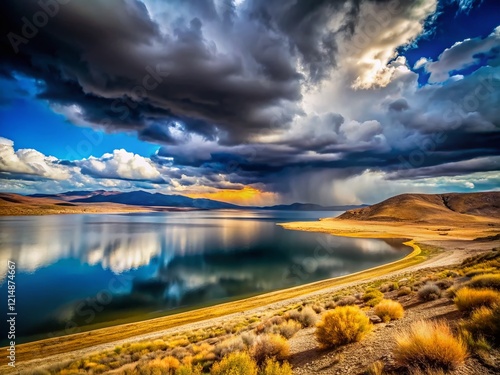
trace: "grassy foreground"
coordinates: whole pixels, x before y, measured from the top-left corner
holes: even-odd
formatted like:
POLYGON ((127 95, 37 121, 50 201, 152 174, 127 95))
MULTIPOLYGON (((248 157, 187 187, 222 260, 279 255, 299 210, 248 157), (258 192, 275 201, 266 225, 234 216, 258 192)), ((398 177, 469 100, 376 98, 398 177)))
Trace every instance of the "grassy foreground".
MULTIPOLYGON (((91 331, 18 345, 16 349, 16 358, 18 363, 39 358, 46 358, 55 355, 82 349, 159 331, 226 315, 241 312, 297 297, 324 289, 352 282, 360 281, 383 275, 390 272, 397 271, 422 262, 435 252, 435 247, 418 245, 413 240, 403 243, 413 248, 412 252, 402 259, 363 271, 348 275, 252 297, 242 300, 236 301, 153 319, 98 329, 91 331)), ((6 351, 5 347, 0 349, 6 351)))

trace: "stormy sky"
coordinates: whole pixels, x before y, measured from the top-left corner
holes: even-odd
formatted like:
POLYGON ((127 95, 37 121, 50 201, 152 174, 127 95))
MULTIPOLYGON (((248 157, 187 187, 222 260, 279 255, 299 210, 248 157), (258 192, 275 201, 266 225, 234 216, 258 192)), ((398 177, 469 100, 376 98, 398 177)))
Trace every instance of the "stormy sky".
POLYGON ((493 0, 168 0, 57 0, 21 1, 2 1, 0 16, 0 190, 25 194, 61 192, 71 190, 142 190, 224 200, 241 204, 269 204, 299 202, 330 204, 373 203, 402 192, 488 191, 500 187, 500 2, 493 0))

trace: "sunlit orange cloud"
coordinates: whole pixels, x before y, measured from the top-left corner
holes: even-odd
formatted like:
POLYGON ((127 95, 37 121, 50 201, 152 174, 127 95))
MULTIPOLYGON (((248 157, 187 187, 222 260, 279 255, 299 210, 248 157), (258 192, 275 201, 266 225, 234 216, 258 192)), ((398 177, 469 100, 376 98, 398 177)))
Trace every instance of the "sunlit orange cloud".
POLYGON ((258 206, 273 205, 278 203, 278 194, 270 192, 266 192, 246 185, 244 188, 239 190, 235 189, 218 189, 217 191, 183 194, 192 198, 205 198, 239 205, 258 206))

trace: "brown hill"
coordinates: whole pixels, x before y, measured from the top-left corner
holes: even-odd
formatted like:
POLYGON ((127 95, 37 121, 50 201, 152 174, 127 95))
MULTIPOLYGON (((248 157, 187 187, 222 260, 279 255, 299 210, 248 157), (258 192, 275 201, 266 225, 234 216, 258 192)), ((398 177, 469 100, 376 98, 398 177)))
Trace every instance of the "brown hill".
POLYGON ((338 219, 346 220, 400 222, 411 222, 446 223, 460 221, 475 221, 478 217, 495 218, 500 218, 500 192, 483 192, 479 193, 458 193, 436 194, 404 194, 392 197, 384 201, 365 208, 350 210, 339 216, 338 219))
POLYGON ((0 193, 0 216, 27 215, 60 214, 88 213, 111 212, 121 212, 144 211, 147 209, 140 207, 131 207, 126 205, 111 203, 72 203, 62 200, 44 197, 31 197, 10 193, 0 193))

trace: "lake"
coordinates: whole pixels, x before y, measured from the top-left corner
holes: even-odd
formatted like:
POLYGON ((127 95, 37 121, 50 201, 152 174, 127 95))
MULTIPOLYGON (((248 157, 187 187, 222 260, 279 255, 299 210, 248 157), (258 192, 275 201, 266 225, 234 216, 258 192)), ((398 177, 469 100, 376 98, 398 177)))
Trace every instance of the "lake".
POLYGON ((3 303, 7 301, 7 261, 16 261, 17 272, 16 277, 17 342, 26 341, 77 332, 94 327, 164 315, 176 310, 208 305, 351 273, 400 259, 412 251, 398 241, 336 237, 324 234, 286 230, 275 224, 281 222, 315 220, 321 217, 337 216, 341 212, 243 211, 220 211, 169 212, 155 213, 63 215, 0 217, 0 290, 3 303))

